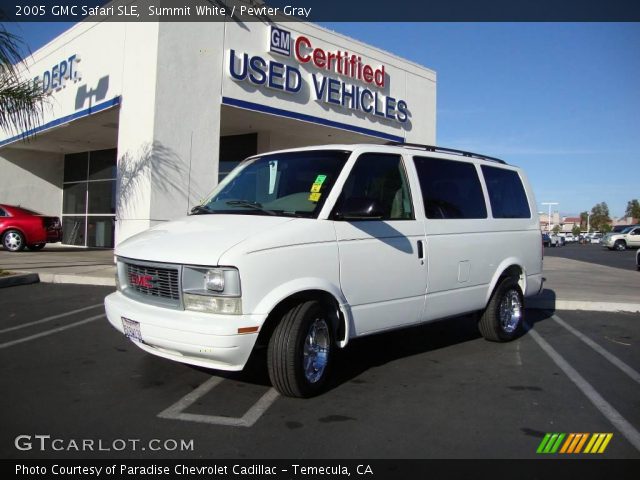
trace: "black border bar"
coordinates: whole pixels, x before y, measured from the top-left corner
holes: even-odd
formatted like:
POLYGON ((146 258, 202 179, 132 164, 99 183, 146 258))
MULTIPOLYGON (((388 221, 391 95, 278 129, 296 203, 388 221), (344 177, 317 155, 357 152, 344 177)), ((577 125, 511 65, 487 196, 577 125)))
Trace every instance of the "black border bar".
POLYGON ((20 22, 67 22, 87 19, 95 21, 202 21, 206 22, 223 21, 288 21, 389 22, 528 22, 640 22, 640 2, 636 0, 400 0, 240 0, 120 0, 108 3, 102 0, 0 0, 0 6, 6 20, 20 22), (217 14, 196 14, 196 6, 209 6, 212 12, 217 9, 217 14), (239 14, 239 5, 258 8, 251 13, 239 14), (168 9, 161 15, 151 14, 149 7, 159 7, 168 9), (113 5, 117 8, 101 13, 95 11, 95 7, 109 7, 113 5), (273 10, 265 10, 260 7, 269 7, 273 10))

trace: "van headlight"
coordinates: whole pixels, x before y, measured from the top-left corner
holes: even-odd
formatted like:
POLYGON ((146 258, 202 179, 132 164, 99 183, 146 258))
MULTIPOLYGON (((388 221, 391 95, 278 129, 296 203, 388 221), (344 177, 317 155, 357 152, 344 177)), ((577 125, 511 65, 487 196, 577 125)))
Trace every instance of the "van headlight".
POLYGON ((232 267, 210 267, 184 266, 182 272, 182 280, 183 300, 185 309, 202 312, 224 314, 242 314, 240 278, 239 271, 232 267))
POLYGON ((223 292, 225 284, 224 270, 217 268, 207 270, 205 277, 205 288, 212 291, 219 292, 223 292))
POLYGON ((185 308, 189 310, 208 313, 229 314, 237 315, 242 314, 241 298, 237 298, 231 297, 227 298, 208 295, 203 295, 184 293, 183 298, 185 308))

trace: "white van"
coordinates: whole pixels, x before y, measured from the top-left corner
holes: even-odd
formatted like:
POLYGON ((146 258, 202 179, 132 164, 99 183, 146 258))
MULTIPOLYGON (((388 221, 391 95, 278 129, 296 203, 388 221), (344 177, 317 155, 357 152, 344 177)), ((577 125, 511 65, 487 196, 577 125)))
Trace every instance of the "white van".
POLYGON ((261 154, 247 159, 225 178, 202 205, 194 208, 190 216, 160 225, 124 241, 116 249, 118 290, 104 300, 109 322, 147 352, 175 361, 222 370, 242 370, 256 344, 267 345, 268 371, 274 387, 284 395, 300 397, 314 396, 323 389, 337 349, 345 347, 354 338, 479 310, 479 330, 488 341, 510 341, 523 332, 524 297, 536 294, 542 289, 542 247, 534 196, 522 170, 497 159, 452 149, 407 144, 401 145, 331 145, 261 154))

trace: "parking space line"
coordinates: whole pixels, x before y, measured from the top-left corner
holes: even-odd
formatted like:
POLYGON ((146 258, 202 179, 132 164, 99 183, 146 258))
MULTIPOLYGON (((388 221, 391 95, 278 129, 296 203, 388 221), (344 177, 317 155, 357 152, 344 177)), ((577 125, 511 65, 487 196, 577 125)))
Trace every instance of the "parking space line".
POLYGON ((105 303, 101 303, 70 311, 30 322, 7 328, 0 330, 0 334, 5 333, 32 326, 44 323, 68 316, 85 311, 98 307, 102 307, 105 303))
POLYGON ((629 422, 609 403, 603 398, 587 380, 583 377, 547 342, 534 330, 530 330, 528 333, 534 340, 593 404, 620 432, 639 452, 640 450, 640 432, 629 422))
POLYGON ((268 391, 241 417, 230 417, 211 415, 185 413, 184 411, 200 398, 208 393, 224 380, 220 377, 212 377, 194 390, 179 400, 174 404, 157 415, 160 418, 226 426, 243 427, 252 427, 280 395, 272 388, 268 391))
POLYGON ((43 332, 19 339, 0 344, 0 349, 2 349, 19 344, 47 336, 64 331, 71 328, 82 325, 101 318, 105 317, 105 313, 98 315, 73 323, 43 332))
POLYGON ((631 379, 640 384, 640 374, 634 369, 591 339, 574 328, 559 317, 553 313, 552 319, 561 326, 563 327, 582 341, 630 377, 631 379))

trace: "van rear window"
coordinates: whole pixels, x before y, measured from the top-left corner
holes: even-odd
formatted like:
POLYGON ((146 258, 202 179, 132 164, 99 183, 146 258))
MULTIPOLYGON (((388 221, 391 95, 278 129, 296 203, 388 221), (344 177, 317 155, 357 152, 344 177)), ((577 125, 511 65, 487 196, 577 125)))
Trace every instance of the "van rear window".
POLYGON ((526 194, 520 178, 516 171, 484 165, 481 167, 487 187, 493 215, 494 218, 530 218, 531 214, 526 194))
POLYGON ((475 166, 471 163, 424 157, 413 157, 419 179, 422 194, 426 217, 430 219, 478 219, 487 217, 487 212, 480 182, 475 166))

